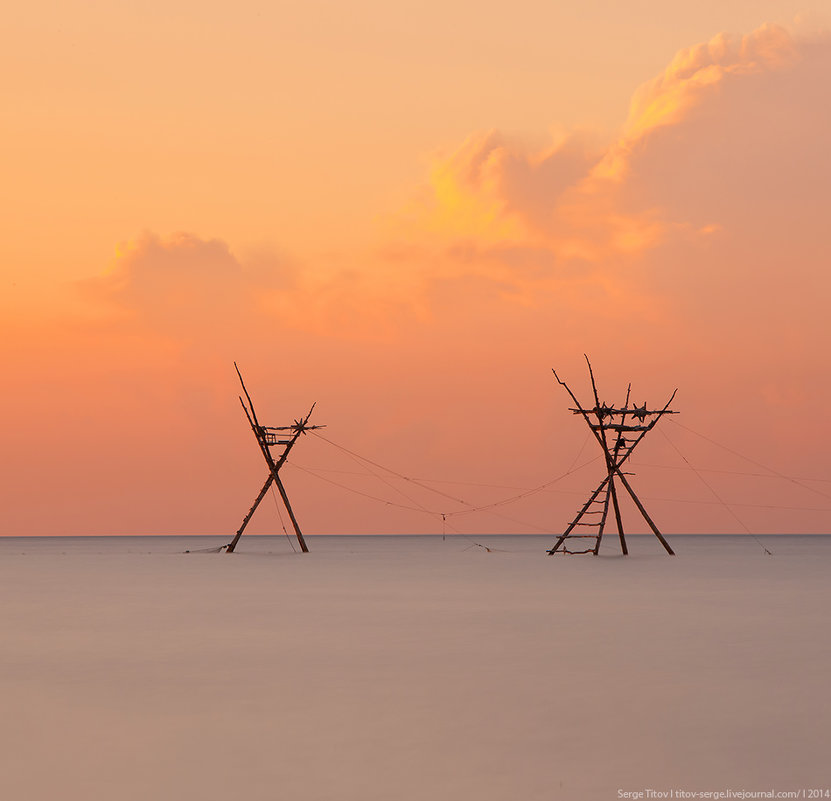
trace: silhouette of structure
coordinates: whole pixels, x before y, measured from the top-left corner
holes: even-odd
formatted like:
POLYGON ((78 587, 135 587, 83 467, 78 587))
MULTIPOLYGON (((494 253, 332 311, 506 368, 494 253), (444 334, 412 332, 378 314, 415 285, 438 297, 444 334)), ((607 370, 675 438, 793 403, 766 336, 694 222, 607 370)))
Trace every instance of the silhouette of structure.
POLYGON ((260 425, 250 396, 246 388, 238 366, 234 363, 246 400, 239 398, 246 415, 269 470, 267 478, 263 486, 233 539, 226 547, 227 553, 233 553, 248 523, 273 483, 278 490, 292 523, 301 551, 305 553, 309 550, 291 506, 284 486, 279 475, 279 470, 285 463, 289 453, 300 436, 307 431, 325 427, 317 425, 307 425, 315 405, 313 404, 308 414, 303 418, 288 426, 270 427, 260 425), (276 458, 272 453, 271 448, 283 448, 276 458))
POLYGON ((555 379, 568 392, 576 407, 569 410, 582 416, 603 451, 606 464, 606 475, 548 553, 577 554, 598 554, 607 521, 610 503, 613 509, 622 552, 628 554, 622 521, 616 483, 620 484, 627 492, 652 531, 671 556, 674 552, 649 515, 621 469, 636 447, 664 415, 675 414, 669 407, 676 394, 677 388, 664 407, 658 410, 649 410, 645 402, 642 406, 629 405, 631 385, 627 389, 625 404, 621 407, 608 406, 600 401, 591 365, 586 357, 594 398, 594 407, 584 408, 566 383, 553 371, 555 379), (567 544, 573 539, 584 540, 589 547, 578 550, 569 550, 567 544), (594 529, 594 533, 577 533, 588 529, 594 529))

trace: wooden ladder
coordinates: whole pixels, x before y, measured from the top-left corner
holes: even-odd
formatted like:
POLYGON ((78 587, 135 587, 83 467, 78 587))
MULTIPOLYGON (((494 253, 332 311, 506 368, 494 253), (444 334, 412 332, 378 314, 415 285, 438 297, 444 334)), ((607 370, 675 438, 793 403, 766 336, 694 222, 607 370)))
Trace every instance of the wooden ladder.
POLYGON ((611 487, 611 481, 606 481, 599 491, 593 495, 577 514, 553 549, 549 553, 559 552, 568 555, 579 555, 591 553, 597 556, 604 531, 610 503, 611 487), (595 540, 588 548, 577 550, 570 550, 567 544, 570 539, 595 540), (577 529, 595 529, 594 533, 571 533, 577 529), (583 520, 587 517, 591 519, 583 520))

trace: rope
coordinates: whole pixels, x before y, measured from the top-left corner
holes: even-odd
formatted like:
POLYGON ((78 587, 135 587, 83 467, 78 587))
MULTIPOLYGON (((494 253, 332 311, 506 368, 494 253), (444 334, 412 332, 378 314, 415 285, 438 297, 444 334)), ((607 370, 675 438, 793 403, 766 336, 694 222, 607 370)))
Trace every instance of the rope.
POLYGON ((383 504, 407 510, 427 513, 433 515, 439 514, 439 513, 414 506, 410 506, 385 499, 353 488, 335 481, 319 474, 308 468, 302 467, 295 462, 287 461, 286 464, 333 485, 366 498, 379 502, 383 504))
POLYGON ((458 515, 465 514, 492 509, 504 505, 508 505, 517 501, 533 495, 545 490, 549 487, 570 475, 599 460, 604 457, 599 455, 574 468, 569 470, 544 484, 511 497, 489 504, 484 505, 466 510, 460 510, 451 514, 458 515))
MULTIPOLYGON (((420 512, 442 519, 442 537, 446 538, 445 529, 449 529, 459 536, 469 539, 476 544, 470 537, 449 523, 447 519, 452 513, 443 513, 428 509, 422 506, 409 506, 372 495, 340 483, 319 474, 309 468, 305 468, 293 462, 286 462, 291 466, 317 478, 345 490, 386 505, 411 511, 420 512)), ((540 528, 526 522, 515 520, 513 522, 519 522, 531 528, 537 528, 545 533, 549 533, 548 528, 540 528)), ((496 515, 508 519, 513 519, 503 515, 496 515)))
MULTIPOLYGON (((443 525, 442 539, 445 540, 445 535, 444 531, 445 527, 450 528, 456 535, 464 538, 470 541, 471 544, 461 550, 466 551, 473 547, 478 547, 483 549, 489 553, 495 551, 503 549, 490 548, 476 541, 469 535, 462 532, 458 529, 449 524, 446 523, 446 515, 442 513, 443 525)), ((511 552, 506 550, 503 552, 511 552)))
POLYGON ((671 446, 679 455, 705 486, 718 501, 731 515, 745 531, 749 535, 754 539, 767 555, 772 554, 751 531, 735 512, 719 495, 715 490, 698 471, 661 428, 660 432, 671 446))
POLYGON ((186 549, 183 553, 189 554, 192 553, 219 553, 223 550, 228 547, 227 544, 216 547, 212 547, 199 549, 186 549))
POLYGON ((587 433, 583 442, 580 449, 569 467, 569 470, 572 470, 581 456, 583 452, 591 437, 591 432, 587 432, 587 433))
MULTIPOLYGON (((568 470, 561 475, 542 485, 492 503, 475 506, 466 500, 438 490, 425 482, 430 479, 416 479, 361 455, 350 449, 316 432, 311 432, 315 436, 347 454, 358 463, 366 463, 408 482, 467 507, 466 509, 446 512, 439 512, 428 508, 403 492, 374 471, 368 469, 371 474, 402 495, 415 506, 401 504, 359 491, 321 475, 315 471, 292 462, 293 466, 318 478, 346 490, 385 504, 413 511, 420 511, 442 519, 442 537, 446 538, 447 517, 484 511, 492 515, 544 533, 550 533, 550 527, 538 525, 493 511, 498 507, 511 504, 545 490, 566 477, 601 458, 597 456, 577 467, 574 466, 582 454, 589 436, 587 436, 568 470)), ((477 487, 473 482, 444 482, 448 483, 467 483, 477 487)), ((492 487, 496 485, 477 485, 492 487)))
MULTIPOLYGON (((550 527, 541 526, 495 511, 499 507, 506 506, 546 490, 568 476, 601 459, 599 455, 577 465, 590 437, 588 433, 574 460, 565 472, 551 480, 531 489, 523 489, 515 486, 464 481, 418 478, 407 475, 360 454, 316 432, 310 433, 337 449, 349 455, 351 459, 364 468, 363 472, 341 470, 306 468, 292 461, 292 466, 319 479, 352 493, 388 506, 423 513, 441 520, 443 540, 448 528, 461 536, 469 537, 450 525, 449 519, 456 516, 483 512, 544 533, 550 533, 550 527), (493 502, 477 506, 462 498, 432 487, 429 483, 440 483, 499 489, 521 489, 521 492, 493 502), (441 512, 428 507, 406 493, 372 469, 369 465, 467 508, 441 512), (402 496, 409 504, 397 502, 356 489, 320 474, 325 472, 374 477, 402 496)), ((825 512, 831 509, 742 503, 728 504, 704 478, 702 472, 735 473, 741 475, 767 476, 767 474, 749 473, 721 470, 700 470, 692 465, 684 455, 662 430, 664 436, 686 464, 686 468, 670 466, 674 469, 690 469, 717 500, 713 501, 695 501, 690 499, 645 497, 645 499, 666 502, 709 505, 716 504, 723 506, 736 521, 766 552, 770 553, 735 512, 733 507, 744 507, 825 512)), ((801 483, 799 479, 785 475, 669 418, 671 422, 717 446, 766 470, 773 476, 785 479, 819 495, 831 498, 828 494, 801 483)), ((661 465, 643 465, 653 467, 671 467, 661 465)))
MULTIPOLYGON (((820 512, 831 512, 831 507, 820 507, 768 504, 756 504, 740 502, 731 502, 732 506, 739 507, 778 510, 820 512)), ((322 473, 333 473, 346 475, 367 476, 372 475, 362 471, 350 471, 325 468, 303 466, 292 460, 290 466, 295 467, 323 480, 322 473)), ((483 488, 520 490, 530 492, 535 491, 514 485, 490 484, 452 480, 423 478, 419 480, 440 483, 460 484, 483 488)), ((710 501, 643 495, 644 500, 648 500, 672 503, 712 505, 719 502, 710 501)), ((779 476, 760 473, 742 472, 696 467, 698 473, 714 473, 775 479, 779 476)), ((691 468, 687 465, 664 465, 638 461, 636 466, 672 470, 683 470, 688 472, 691 468)), ((572 495, 585 497, 585 492, 577 490, 555 490, 545 486, 543 489, 556 494, 572 495)), ((480 510, 482 506, 475 509, 445 513, 446 515, 461 514, 480 510)), ((802 479, 814 481, 831 481, 831 479, 802 479)), ((528 522, 506 518, 533 527, 528 522)), ((347 485, 338 484, 336 485, 351 490, 347 485)), ((434 512, 424 509, 430 513, 434 512)))
POLYGON ((602 457, 598 456, 576 469, 566 473, 541 486, 524 492, 516 496, 477 507, 470 505, 469 509, 445 512, 430 509, 420 504, 415 506, 398 503, 353 488, 319 474, 316 470, 301 466, 295 462, 286 462, 292 466, 323 481, 351 492, 387 505, 411 511, 419 511, 441 519, 447 525, 447 519, 453 516, 470 514, 483 511, 496 517, 516 523, 543 533, 550 533, 550 527, 537 525, 524 520, 494 511, 495 508, 512 503, 541 491, 570 474, 602 457))
MULTIPOLYGON (((492 503, 476 506, 467 501, 436 489, 425 483, 428 479, 421 480, 408 476, 361 455, 315 432, 310 432, 315 436, 336 448, 347 453, 355 459, 366 462, 399 478, 414 484, 426 490, 450 499, 470 508, 445 513, 447 517, 483 511, 510 504, 540 492, 603 457, 597 456, 576 467, 572 466, 567 471, 553 479, 539 486, 492 503)), ((547 533, 548 529, 539 528, 547 533)), ((585 448, 585 441, 580 452, 585 448)), ((422 511, 430 511, 423 507, 422 511)), ((435 512, 429 512, 433 514, 442 514, 435 512)), ((450 483, 463 483, 461 482, 446 482, 450 483)), ((492 485, 478 485, 482 486, 494 486, 492 485)))
MULTIPOLYGON (((422 504, 405 493, 393 484, 366 466, 366 471, 363 475, 369 474, 388 486, 411 503, 425 511, 434 514, 422 504)), ((342 449, 348 454, 351 459, 360 465, 365 461, 370 460, 363 460, 355 454, 345 449, 342 449)), ((322 439, 326 438, 318 435, 322 439)))
POLYGON ((453 496, 431 487, 414 478, 405 475, 359 454, 315 432, 311 432, 313 435, 340 450, 363 462, 366 462, 399 478, 442 496, 450 499, 462 504, 470 505, 465 500, 457 498, 453 496))
POLYGON ((809 491, 827 498, 831 498, 831 494, 822 491, 804 484, 798 479, 786 475, 776 470, 710 438, 670 418, 671 423, 682 428, 712 444, 748 462, 764 469, 776 476, 809 491))
MULTIPOLYGON (((797 511, 822 512, 831 512, 831 507, 827 508, 819 507, 806 507, 766 504, 757 504, 738 502, 730 502, 731 507, 774 510, 797 511)), ((719 505, 720 501, 712 501, 662 497, 647 495, 642 495, 644 500, 672 503, 708 505, 719 505)), ((678 469, 694 470, 690 467, 678 469)))
MULTIPOLYGON (((522 487, 511 484, 499 484, 467 481, 429 478, 420 477, 414 480, 423 482, 469 486, 488 489, 515 490, 526 491, 528 487, 522 487)), ((345 475, 361 476, 376 475, 367 471, 347 470, 317 467, 311 468, 306 467, 311 470, 321 473, 329 473, 345 475)), ((292 463, 297 466, 297 462, 293 460, 292 463)))
POLYGON ((294 553, 298 553, 286 528, 284 521, 274 490, 274 485, 272 482, 271 489, 271 493, 280 522, 285 535, 289 542, 294 553))
MULTIPOLYGON (((422 511, 433 516, 440 515, 442 519, 442 540, 446 541, 447 513, 439 513, 429 509, 418 501, 405 493, 403 491, 374 471, 367 467, 368 474, 378 479, 409 501, 414 504, 422 511)), ((355 461, 360 464, 360 459, 357 455, 347 451, 347 454, 355 461)), ((469 538, 468 535, 464 534, 451 526, 457 535, 469 538)), ((421 486, 417 480, 412 480, 421 486)), ((367 473, 359 474, 357 475, 367 475, 367 473)))
MULTIPOLYGON (((547 490, 552 493, 563 494, 583 495, 583 492, 574 490, 551 490, 548 485, 531 489, 513 484, 499 484, 465 481, 445 479, 419 478, 419 481, 435 483, 455 484, 487 489, 495 489, 521 491, 521 493, 547 490)), ((327 468, 303 466, 312 473, 328 473, 366 477, 374 474, 363 471, 342 470, 327 468)), ((295 460, 290 460, 289 464, 296 467, 302 466, 295 460)), ((587 462, 580 466, 584 467, 592 462, 587 462)), ((599 455, 596 459, 603 459, 599 455)), ((577 472, 578 468, 571 472, 577 472)))
MULTIPOLYGON (((764 473, 744 471, 736 471, 712 468, 699 468, 700 472, 752 477, 761 477, 770 479, 783 478, 796 481, 809 481, 827 483, 831 483, 831 479, 796 477, 764 473)), ((688 469, 683 466, 675 465, 666 465, 644 462, 637 459, 637 464, 641 467, 647 467, 674 470, 683 470, 688 469)))

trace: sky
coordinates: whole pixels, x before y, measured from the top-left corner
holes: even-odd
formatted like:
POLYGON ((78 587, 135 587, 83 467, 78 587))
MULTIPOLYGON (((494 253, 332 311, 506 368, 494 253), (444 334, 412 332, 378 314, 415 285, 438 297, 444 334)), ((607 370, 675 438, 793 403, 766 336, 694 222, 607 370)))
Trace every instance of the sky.
MULTIPOLYGON (((774 0, 696 3, 520 2, 496 9, 467 2, 261 4, 261 2, 30 3, 7 10, 0 53, 3 147, 0 151, 0 353, 4 367, 0 444, 5 464, 0 535, 234 533, 265 477, 265 468, 239 405, 234 361, 239 362, 263 423, 285 425, 317 403, 313 419, 328 427, 299 441, 284 480, 306 533, 560 533, 603 475, 596 452, 552 368, 588 403, 590 388, 583 354, 590 355, 603 399, 621 403, 631 381, 634 400, 661 406, 676 387, 675 416, 661 423, 632 457, 632 482, 665 533, 819 533, 831 529, 831 475, 825 461, 829 433, 829 243, 831 16, 826 3, 774 0), (472 511, 541 487, 518 502, 472 511)), ((252 532, 280 532, 281 522, 273 503, 255 516, 252 532)), ((646 531, 635 510, 627 508, 628 530, 646 531)))

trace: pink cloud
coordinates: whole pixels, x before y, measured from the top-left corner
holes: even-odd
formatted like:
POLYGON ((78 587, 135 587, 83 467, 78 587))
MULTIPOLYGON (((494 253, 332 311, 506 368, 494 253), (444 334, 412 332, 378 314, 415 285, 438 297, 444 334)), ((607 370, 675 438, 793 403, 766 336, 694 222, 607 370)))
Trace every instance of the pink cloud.
POLYGON ((83 283, 82 289, 100 300, 112 304, 155 329, 183 333, 192 330, 195 320, 221 320, 231 314, 236 317, 241 305, 250 302, 243 268, 225 243, 217 239, 205 240, 189 233, 176 233, 164 238, 148 232, 134 240, 121 244, 107 273, 83 283))

